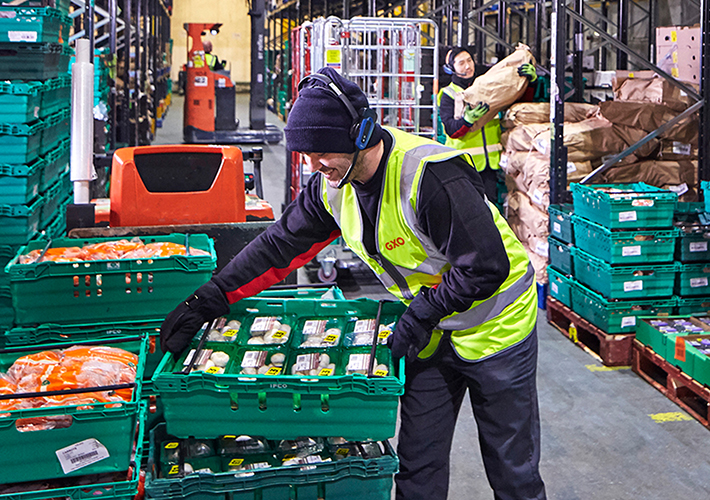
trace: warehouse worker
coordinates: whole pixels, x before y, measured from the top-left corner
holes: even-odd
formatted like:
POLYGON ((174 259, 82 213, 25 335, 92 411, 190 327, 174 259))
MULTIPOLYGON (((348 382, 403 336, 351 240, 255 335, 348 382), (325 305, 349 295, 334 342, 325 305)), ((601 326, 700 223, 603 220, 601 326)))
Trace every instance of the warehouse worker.
POLYGON ((212 41, 208 40, 203 41, 203 46, 207 65, 210 70, 215 71, 224 69, 224 65, 223 62, 220 62, 216 55, 212 54, 213 46, 212 41))
MULTIPOLYGON (((488 104, 481 102, 474 106, 468 104, 456 106, 456 96, 472 85, 476 75, 476 65, 468 48, 455 47, 445 55, 444 71, 451 76, 451 83, 439 91, 437 98, 439 113, 447 138, 445 144, 456 149, 467 149, 471 155, 484 184, 486 195, 491 202, 497 202, 497 172, 500 168, 499 163, 502 148, 500 123, 497 118, 490 120, 481 128, 471 131, 471 127, 489 111, 488 104)), ((518 67, 518 74, 527 77, 530 82, 536 81, 537 77, 534 65, 527 63, 518 67)))
POLYGON ((229 264, 166 317, 161 329, 162 350, 180 354, 204 322, 229 313, 229 304, 262 291, 312 259, 322 249, 339 236, 374 272, 391 293, 408 305, 387 342, 394 358, 406 357, 406 386, 401 401, 401 426, 398 445, 400 471, 396 478, 398 499, 438 500, 448 497, 449 457, 457 415, 467 390, 474 412, 487 476, 498 500, 545 499, 544 485, 539 473, 540 435, 536 382, 537 339, 536 328, 537 300, 534 272, 523 248, 495 207, 484 198, 483 185, 469 154, 408 133, 378 126, 363 91, 328 67, 306 79, 290 113, 285 133, 288 149, 301 152, 313 173, 306 188, 284 211, 282 217, 231 260, 229 264))

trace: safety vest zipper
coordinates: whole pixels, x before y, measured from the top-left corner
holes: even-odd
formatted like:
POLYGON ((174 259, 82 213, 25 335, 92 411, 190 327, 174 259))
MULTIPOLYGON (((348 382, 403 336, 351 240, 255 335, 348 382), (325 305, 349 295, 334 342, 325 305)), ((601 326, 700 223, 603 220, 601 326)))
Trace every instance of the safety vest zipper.
POLYGON ((403 297, 407 300, 413 300, 414 296, 411 291, 405 278, 396 268, 396 267, 379 253, 372 256, 392 279, 401 291, 403 297))

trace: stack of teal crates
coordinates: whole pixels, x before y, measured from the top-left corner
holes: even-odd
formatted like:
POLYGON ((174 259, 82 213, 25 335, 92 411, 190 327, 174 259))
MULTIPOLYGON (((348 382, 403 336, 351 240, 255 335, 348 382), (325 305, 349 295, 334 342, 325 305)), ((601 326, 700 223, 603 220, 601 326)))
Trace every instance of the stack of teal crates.
MULTIPOLYGON (((69 164, 69 134, 71 79, 65 76, 72 51, 68 45, 70 25, 69 0, 59 0, 50 7, 39 1, 0 6, 0 269, 4 267, 20 246, 41 234, 56 236, 64 230, 63 211, 71 192, 68 172, 69 164)), ((0 332, 7 330, 14 322, 8 277, 2 273, 0 277, 0 332)))
POLYGON ((676 294, 678 298, 678 315, 705 315, 710 311, 710 222, 707 218, 705 204, 701 203, 679 203, 674 219, 674 224, 679 232, 678 243, 676 247, 676 258, 678 269, 676 284, 676 294))
MULTIPOLYGON (((625 184, 587 185, 572 184, 573 214, 569 215, 574 236, 574 246, 569 246, 563 253, 554 241, 550 246, 551 271, 550 280, 550 293, 559 300, 559 293, 555 294, 553 283, 566 285, 568 295, 561 300, 575 312, 608 334, 632 334, 636 332, 637 317, 642 316, 654 316, 673 313, 677 301, 674 295, 674 285, 677 269, 674 254, 678 231, 673 225, 673 216, 677 201, 677 194, 641 183, 625 184), (566 274, 559 275, 555 252, 565 255, 567 250, 570 255, 565 262, 571 262, 566 274)), ((551 234, 555 234, 554 219, 551 211, 551 234)))

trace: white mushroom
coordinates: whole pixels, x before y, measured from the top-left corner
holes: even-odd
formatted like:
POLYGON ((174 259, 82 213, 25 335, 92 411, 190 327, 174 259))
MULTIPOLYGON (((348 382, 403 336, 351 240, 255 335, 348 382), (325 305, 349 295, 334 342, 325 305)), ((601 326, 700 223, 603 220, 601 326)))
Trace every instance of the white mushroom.
POLYGON ((218 351, 214 351, 210 357, 210 359, 214 364, 216 366, 221 367, 225 367, 228 362, 230 358, 228 354, 224 352, 218 351))

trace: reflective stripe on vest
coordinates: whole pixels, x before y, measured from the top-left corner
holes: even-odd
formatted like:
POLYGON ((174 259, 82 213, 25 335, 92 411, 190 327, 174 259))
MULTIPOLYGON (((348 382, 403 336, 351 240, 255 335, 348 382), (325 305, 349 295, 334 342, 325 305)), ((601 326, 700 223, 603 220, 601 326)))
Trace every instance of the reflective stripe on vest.
MULTIPOLYGON (((387 289, 406 303, 424 286, 433 287, 442 282, 442 275, 452 267, 431 240, 419 227, 416 218, 419 187, 425 168, 436 168, 436 163, 458 156, 472 164, 471 156, 464 152, 452 150, 435 142, 385 127, 394 140, 387 160, 375 230, 377 256, 368 254, 364 247, 362 216, 354 188, 349 184, 340 190, 332 187, 321 177, 321 185, 324 204, 340 226, 343 237, 348 245, 364 262, 370 266, 387 289)), ((440 329, 452 330, 451 340, 459 355, 468 360, 476 360, 499 351, 525 338, 536 324, 537 302, 534 275, 525 251, 495 207, 488 203, 494 221, 500 232, 510 263, 509 275, 497 291, 489 298, 474 302, 467 311, 453 314, 441 320, 440 329)), ((426 357, 436 349, 442 330, 435 330, 432 341, 419 357, 426 357)))
MULTIPOLYGON (((471 153, 476 168, 479 172, 485 169, 486 165, 489 164, 491 169, 500 169, 500 152, 502 151, 500 122, 498 118, 494 118, 486 123, 483 128, 475 131, 466 133, 463 137, 457 138, 447 137, 445 145, 458 150, 466 150, 471 153)), ((437 97, 437 102, 440 107, 442 95, 445 94, 454 99, 456 94, 465 90, 452 82, 448 86, 441 89, 437 97)))

